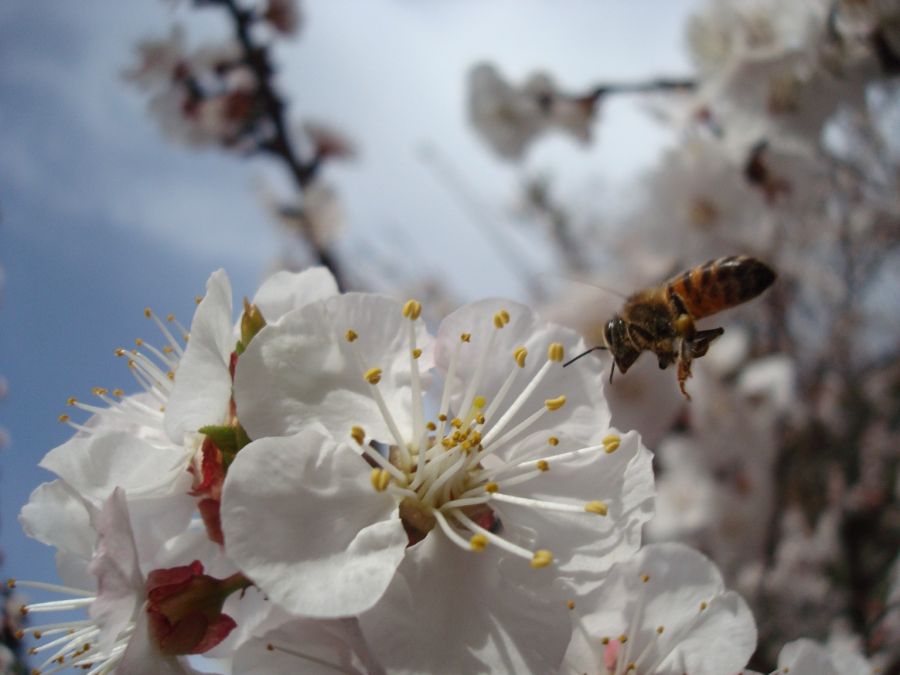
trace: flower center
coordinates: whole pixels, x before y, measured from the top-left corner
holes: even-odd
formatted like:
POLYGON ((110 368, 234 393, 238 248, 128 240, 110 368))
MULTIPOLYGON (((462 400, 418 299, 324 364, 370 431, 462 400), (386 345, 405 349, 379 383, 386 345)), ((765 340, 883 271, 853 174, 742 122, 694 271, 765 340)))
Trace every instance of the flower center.
MULTIPOLYGON (((387 456, 365 441, 365 431, 357 426, 350 431, 372 467, 371 481, 377 491, 389 491, 399 501, 399 512, 412 544, 422 539, 436 526, 452 541, 466 550, 483 551, 489 543, 530 561, 533 567, 545 567, 554 561, 550 550, 530 550, 501 537, 501 505, 506 504, 573 513, 606 516, 608 508, 604 501, 568 502, 529 498, 505 491, 533 480, 550 471, 552 465, 600 451, 610 453, 618 449, 619 437, 611 434, 598 445, 554 454, 559 438, 549 437, 550 455, 544 447, 502 462, 494 454, 522 438, 542 417, 562 409, 567 400, 563 394, 536 404, 532 397, 553 367, 562 367, 564 348, 559 342, 548 345, 546 361, 527 382, 520 382, 529 353, 525 347, 517 347, 511 355, 510 372, 491 401, 479 393, 489 358, 497 358, 494 337, 510 323, 510 314, 503 309, 490 317, 493 326, 481 350, 475 355, 475 368, 466 382, 456 382, 459 359, 472 355, 472 333, 462 333, 450 357, 439 410, 435 419, 425 422, 423 394, 418 364, 422 351, 416 345, 415 321, 420 317, 421 305, 412 299, 403 306, 403 316, 409 320, 408 328, 413 416, 411 433, 402 434, 380 391, 381 369, 366 363, 362 354, 350 348, 394 439, 387 456), (461 402, 452 414, 451 402, 455 397, 461 402)), ((344 335, 352 346, 360 335, 350 327, 344 335)))

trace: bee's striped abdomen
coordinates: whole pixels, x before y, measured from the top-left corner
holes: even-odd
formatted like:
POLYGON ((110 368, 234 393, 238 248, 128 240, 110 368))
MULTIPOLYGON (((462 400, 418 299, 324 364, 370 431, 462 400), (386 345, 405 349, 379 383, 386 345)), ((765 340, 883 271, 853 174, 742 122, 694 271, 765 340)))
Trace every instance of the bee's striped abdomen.
POLYGON ((754 258, 746 256, 732 256, 709 261, 684 272, 669 280, 666 285, 667 293, 677 295, 687 312, 695 319, 706 317, 748 301, 766 290, 776 278, 775 272, 764 263, 754 258))

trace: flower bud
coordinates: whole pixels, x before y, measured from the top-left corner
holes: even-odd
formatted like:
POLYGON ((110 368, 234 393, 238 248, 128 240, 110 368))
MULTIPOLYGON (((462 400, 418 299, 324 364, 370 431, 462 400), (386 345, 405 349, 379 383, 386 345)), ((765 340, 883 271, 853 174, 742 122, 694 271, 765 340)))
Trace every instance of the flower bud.
POLYGON ((162 653, 170 655, 197 654, 208 651, 227 637, 236 624, 231 617, 222 613, 222 606, 229 595, 236 590, 246 588, 251 582, 239 574, 222 580, 203 574, 203 565, 198 561, 193 561, 190 565, 150 571, 146 582, 150 636, 162 653))
POLYGON ((245 298, 244 301, 244 312, 241 319, 240 329, 241 333, 240 348, 238 351, 241 352, 246 349, 252 339, 262 328, 266 326, 266 321, 262 314, 257 306, 252 304, 245 298))

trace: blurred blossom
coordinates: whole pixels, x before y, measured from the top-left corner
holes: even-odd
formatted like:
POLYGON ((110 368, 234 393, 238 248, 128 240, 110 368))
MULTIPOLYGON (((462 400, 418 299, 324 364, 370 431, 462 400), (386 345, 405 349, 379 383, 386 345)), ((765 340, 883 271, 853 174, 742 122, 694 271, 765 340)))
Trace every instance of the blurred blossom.
POLYGON ((261 186, 261 197, 265 206, 287 230, 315 243, 320 246, 325 246, 333 242, 346 228, 345 208, 337 191, 322 179, 318 179, 305 189, 299 202, 283 201, 265 186, 261 186))
POLYGON ((307 120, 301 124, 301 130, 313 147, 313 154, 319 158, 351 159, 356 157, 358 152, 357 147, 345 134, 325 123, 317 121, 307 120))
POLYGON ((682 673, 734 673, 746 665, 756 645, 756 626, 748 606, 737 593, 727 590, 720 574, 713 563, 703 555, 681 544, 653 544, 645 547, 631 561, 617 565, 599 588, 569 603, 574 633, 561 672, 593 673, 603 675, 626 672, 678 675, 682 673))
POLYGON ((674 540, 702 542, 704 538, 695 536, 706 532, 715 522, 721 512, 717 504, 719 489, 703 457, 693 446, 691 438, 671 435, 658 446, 657 508, 655 518, 648 523, 647 533, 651 541, 669 541, 674 540))
POLYGON ((469 72, 469 118, 475 129, 486 143, 502 158, 513 161, 520 159, 533 141, 539 136, 552 129, 564 131, 582 143, 591 141, 591 129, 596 111, 597 97, 591 94, 579 97, 568 95, 559 90, 551 77, 544 73, 534 73, 519 87, 509 84, 491 63, 479 63, 469 72))
POLYGON ((876 671, 860 653, 841 648, 825 647, 808 639, 800 639, 785 645, 778 657, 778 667, 777 672, 789 672, 796 675, 871 675, 876 671))
POLYGON ((302 26, 304 17, 298 0, 267 0, 266 8, 263 14, 264 19, 277 31, 285 35, 295 35, 302 26))

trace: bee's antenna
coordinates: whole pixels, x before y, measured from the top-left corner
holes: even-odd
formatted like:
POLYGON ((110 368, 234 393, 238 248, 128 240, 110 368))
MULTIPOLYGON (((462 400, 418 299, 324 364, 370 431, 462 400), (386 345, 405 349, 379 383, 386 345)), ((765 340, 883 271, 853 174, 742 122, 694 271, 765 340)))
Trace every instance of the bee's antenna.
POLYGON ((599 350, 607 350, 607 346, 597 346, 591 348, 584 352, 571 359, 562 365, 566 367, 586 355, 594 351, 599 350))

